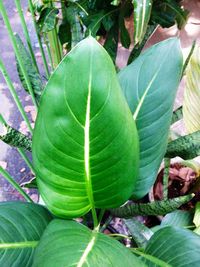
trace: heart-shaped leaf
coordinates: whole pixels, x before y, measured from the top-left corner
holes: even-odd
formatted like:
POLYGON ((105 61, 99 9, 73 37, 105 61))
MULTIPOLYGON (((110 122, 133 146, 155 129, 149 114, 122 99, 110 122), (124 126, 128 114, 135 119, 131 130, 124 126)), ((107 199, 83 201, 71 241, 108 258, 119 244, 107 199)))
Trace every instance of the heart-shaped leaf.
POLYGON ((121 91, 113 64, 107 53, 94 38, 89 37, 78 44, 64 59, 51 77, 42 96, 33 139, 33 157, 36 170, 37 181, 41 195, 50 210, 59 217, 65 217, 69 218, 78 217, 86 213, 91 209, 115 207, 119 206, 127 200, 133 191, 136 180, 138 168, 138 139, 135 125, 130 111, 121 91))
POLYGON ((83 267, 83 266, 106 267, 114 266, 119 267, 123 266, 130 267, 144 267, 143 262, 133 255, 130 251, 117 241, 101 233, 89 230, 88 228, 74 221, 68 221, 55 219, 51 222, 44 233, 35 253, 33 267, 49 267, 72 266, 83 267))
POLYGON ((133 116, 136 122, 139 136, 140 148, 140 170, 139 177, 133 196, 136 198, 141 198, 147 193, 154 182, 160 165, 166 150, 168 138, 168 133, 171 121, 174 101, 176 92, 180 79, 182 71, 182 55, 180 49, 179 41, 175 38, 172 38, 153 46, 136 59, 133 63, 123 69, 119 74, 119 79, 121 86, 130 108, 133 112, 133 116))
MULTIPOLYGON (((172 266, 181 267, 199 267, 200 257, 200 237, 196 234, 189 230, 179 228, 170 226, 165 227, 159 230, 153 235, 148 244, 144 252, 158 258, 172 266)), ((148 266, 151 267, 156 266, 156 265, 148 261, 148 266)))
POLYGON ((48 211, 42 206, 30 203, 18 202, 4 202, 0 204, 0 266, 5 267, 13 266, 18 267, 32 267, 33 254, 43 232, 48 224, 52 218, 48 211))

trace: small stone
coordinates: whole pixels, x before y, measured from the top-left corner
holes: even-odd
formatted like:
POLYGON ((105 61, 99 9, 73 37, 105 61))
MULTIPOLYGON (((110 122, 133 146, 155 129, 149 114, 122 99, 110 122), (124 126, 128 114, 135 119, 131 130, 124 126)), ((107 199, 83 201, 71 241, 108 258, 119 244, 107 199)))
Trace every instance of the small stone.
POLYGON ((7 167, 7 162, 3 161, 0 161, 0 166, 5 170, 7 167))

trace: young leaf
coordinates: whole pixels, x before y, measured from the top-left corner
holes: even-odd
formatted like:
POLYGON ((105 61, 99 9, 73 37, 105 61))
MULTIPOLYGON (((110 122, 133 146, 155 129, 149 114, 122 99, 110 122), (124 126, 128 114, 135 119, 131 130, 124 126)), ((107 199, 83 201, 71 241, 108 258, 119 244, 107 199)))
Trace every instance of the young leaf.
POLYGON ((41 10, 40 16, 37 22, 40 33, 46 33, 53 30, 55 28, 56 24, 56 18, 59 11, 57 8, 51 7, 47 7, 41 10))
MULTIPOLYGON (((199 267, 200 257, 200 237, 196 234, 189 230, 182 229, 177 227, 168 226, 163 228, 159 230, 153 235, 148 244, 145 250, 145 253, 149 254, 162 260, 172 266, 181 267, 199 267)), ((146 261, 149 267, 154 267, 154 264, 146 261)))
MULTIPOLYGON (((27 72, 28 77, 29 77, 32 88, 35 95, 36 96, 39 98, 41 96, 43 89, 43 85, 41 77, 40 77, 28 51, 27 50, 18 34, 15 35, 17 44, 19 49, 20 54, 27 72)), ((21 69, 17 60, 17 68, 20 80, 25 90, 29 93, 28 87, 21 69)))
POLYGON ((119 267, 123 266, 130 267, 143 267, 145 266, 142 261, 135 256, 126 248, 122 244, 103 234, 98 232, 89 230, 88 228, 74 221, 65 221, 56 219, 51 222, 47 228, 37 248, 34 258, 33 267, 44 267, 67 266, 74 266, 81 267, 85 266, 104 267, 114 266, 119 267))
POLYGON ((188 133, 192 133, 196 131, 200 130, 200 112, 199 108, 200 98, 200 48, 196 47, 191 58, 186 70, 186 86, 184 91, 183 112, 183 119, 188 133))
POLYGON ((33 257, 34 252, 37 245, 46 227, 52 218, 48 211, 43 207, 39 205, 30 203, 18 202, 2 202, 0 205, 0 234, 1 238, 0 243, 0 266, 15 266, 32 267, 33 257))
POLYGON ((56 215, 68 218, 79 217, 92 209, 117 207, 126 201, 134 190, 138 169, 138 140, 136 128, 130 111, 121 91, 117 78, 114 66, 108 54, 94 38, 89 37, 79 43, 63 60, 51 77, 42 97, 33 137, 33 157, 39 190, 48 208, 56 215))
POLYGON ((171 121, 173 109, 173 105, 177 88, 179 84, 182 71, 182 56, 179 42, 176 38, 172 38, 165 41, 158 43, 147 50, 131 64, 123 69, 119 73, 119 79, 122 89, 130 108, 133 113, 133 117, 136 122, 139 136, 140 148, 140 169, 139 176, 133 195, 136 198, 141 198, 147 193, 154 182, 160 165, 166 151, 168 139, 168 133, 171 121))
POLYGON ((186 160, 188 159, 192 159, 200 155, 200 131, 198 131, 191 134, 177 138, 177 139, 170 142, 169 143, 167 147, 167 151, 165 156, 168 157, 173 158, 177 156, 181 157, 181 158, 186 160))
POLYGON ((133 1, 134 9, 134 39, 135 45, 141 42, 146 32, 147 28, 151 13, 152 4, 152 0, 135 0, 133 1))

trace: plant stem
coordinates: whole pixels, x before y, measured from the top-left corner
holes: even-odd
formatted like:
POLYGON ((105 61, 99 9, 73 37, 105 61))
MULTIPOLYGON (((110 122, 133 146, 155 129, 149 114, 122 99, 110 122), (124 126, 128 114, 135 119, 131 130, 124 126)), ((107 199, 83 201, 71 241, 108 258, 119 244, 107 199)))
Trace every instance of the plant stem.
POLYGON ((119 237, 124 239, 128 239, 131 240, 132 238, 126 235, 120 234, 116 234, 118 233, 114 234, 109 234, 110 237, 119 237))
POLYGON ((93 206, 91 211, 92 213, 94 228, 93 226, 94 230, 98 231, 98 221, 96 211, 94 207, 93 206))
POLYGON ((22 0, 15 0, 15 2, 19 15, 23 30, 26 40, 29 50, 32 60, 35 66, 38 73, 38 75, 39 73, 40 75, 39 70, 36 60, 33 50, 31 43, 30 37, 28 31, 27 27, 23 13, 20 1, 22 0))
POLYGON ((47 50, 48 57, 50 62, 52 72, 54 70, 53 59, 52 60, 51 50, 50 49, 48 40, 46 35, 44 35, 44 42, 46 46, 47 50))
POLYGON ((17 42, 10 24, 9 19, 7 15, 7 13, 2 1, 3 0, 0 0, 0 11, 6 27, 12 44, 14 51, 20 66, 22 72, 27 85, 28 90, 31 96, 31 97, 37 111, 37 103, 34 94, 29 77, 27 73, 26 69, 24 65, 24 63, 21 57, 20 52, 18 48, 17 42))
POLYGON ((170 162, 170 158, 164 158, 164 167, 163 182, 163 199, 168 199, 168 186, 169 178, 170 162))
POLYGON ((13 85, 11 79, 8 74, 6 69, 0 57, 0 70, 2 73, 6 82, 10 92, 18 108, 21 115, 25 121, 30 132, 33 133, 33 129, 32 128, 29 120, 19 99, 19 98, 13 85))
POLYGON ((104 232, 104 231, 110 223, 112 221, 113 217, 111 216, 108 217, 108 218, 102 227, 101 226, 100 232, 104 232))
POLYGON ((29 159, 25 152, 22 148, 17 148, 18 151, 21 156, 29 168, 31 169, 32 173, 35 173, 35 171, 32 163, 29 159))
POLYGON ((182 77, 183 77, 187 68, 189 62, 194 51, 196 45, 196 41, 197 40, 193 41, 192 46, 188 55, 185 61, 182 72, 182 77))
POLYGON ((33 201, 28 195, 20 186, 10 175, 9 173, 0 166, 0 173, 18 192, 29 202, 33 202, 33 201))
POLYGON ((45 54, 42 43, 41 38, 38 32, 37 22, 36 21, 34 12, 34 8, 32 2, 32 0, 28 0, 30 12, 31 12, 32 17, 35 29, 35 30, 37 37, 39 45, 40 50, 42 57, 43 62, 45 69, 45 71, 48 79, 50 77, 50 73, 48 67, 48 65, 45 54))

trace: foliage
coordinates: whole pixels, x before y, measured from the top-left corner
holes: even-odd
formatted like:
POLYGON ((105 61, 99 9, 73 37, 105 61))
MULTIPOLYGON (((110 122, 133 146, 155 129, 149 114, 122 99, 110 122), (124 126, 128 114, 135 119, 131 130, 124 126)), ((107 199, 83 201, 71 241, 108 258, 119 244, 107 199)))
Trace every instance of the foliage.
MULTIPOLYGON (((2 140, 21 149, 33 150, 32 155, 34 164, 32 171, 37 178, 22 186, 29 188, 36 188, 44 201, 45 207, 32 203, 14 202, 0 204, 0 262, 2 266, 62 266, 131 266, 141 267, 150 266, 198 266, 199 260, 200 237, 191 230, 196 226, 196 233, 199 233, 199 205, 196 205, 194 224, 192 222, 193 213, 176 210, 182 205, 191 200, 194 195, 190 194, 172 199, 166 199, 149 203, 143 198, 155 181, 161 163, 166 155, 170 157, 188 155, 189 159, 199 154, 198 145, 195 138, 196 132, 168 143, 174 101, 177 88, 184 72, 179 42, 176 37, 157 44, 140 54, 146 42, 158 24, 167 27, 177 24, 179 29, 184 26, 188 12, 181 8, 180 1, 171 0, 159 1, 88 1, 84 0, 56 2, 50 1, 29 0, 29 5, 39 42, 48 81, 43 93, 43 81, 37 67, 37 63, 33 61, 31 47, 26 37, 27 48, 18 36, 14 38, 1 0, 0 10, 12 41, 17 59, 19 76, 25 89, 29 88, 38 110, 33 136, 33 141, 19 132, 8 125, 1 115, 1 121, 8 131, 0 136, 2 140), (116 73, 116 60, 119 41, 128 50, 134 37, 136 42, 128 62, 129 66, 116 73), (108 225, 113 216, 122 217, 129 230, 129 237, 119 233, 108 235, 101 233, 108 225), (137 215, 166 215, 157 229, 150 229, 137 219, 137 215), (134 14, 134 33, 125 28, 127 19, 131 21, 134 14), (130 249, 114 239, 131 239, 130 249), (51 63, 51 79, 49 75, 47 61, 51 63), (44 53, 42 42, 44 42, 49 58, 44 53), (63 47, 68 54, 63 58, 63 47), (137 198, 139 203, 133 202, 137 198), (99 40, 102 46, 95 39, 99 40)), ((0 168, 0 172, 28 202, 33 201, 6 171, 0 168)), ((14 88, 1 60, 1 70, 21 112, 21 107, 14 88)), ((190 66, 197 73, 199 68, 193 66, 189 56, 189 65, 185 64, 186 72, 190 72, 190 66)), ((182 117, 174 116, 173 123, 182 117)), ((31 161, 23 154, 26 163, 31 161)))

